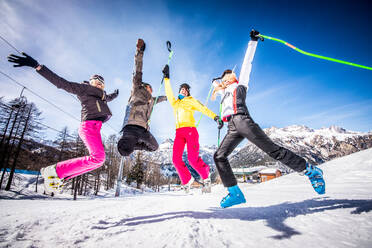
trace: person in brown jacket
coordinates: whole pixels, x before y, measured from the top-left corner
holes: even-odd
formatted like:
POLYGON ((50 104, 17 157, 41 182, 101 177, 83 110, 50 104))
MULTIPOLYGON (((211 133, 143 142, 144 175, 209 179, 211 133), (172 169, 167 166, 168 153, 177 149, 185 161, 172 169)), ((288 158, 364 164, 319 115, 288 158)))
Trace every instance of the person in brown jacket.
POLYGON ((89 82, 85 81, 82 83, 71 82, 59 76, 45 66, 41 65, 34 59, 25 53, 22 53, 23 57, 12 54, 7 58, 9 62, 14 63, 14 67, 19 67, 26 66, 34 68, 42 76, 57 87, 77 96, 81 103, 81 121, 79 129, 79 135, 89 152, 89 156, 85 156, 67 160, 40 169, 41 174, 44 179, 44 188, 46 193, 51 194, 60 192, 65 181, 98 168, 103 165, 105 158, 105 152, 101 136, 101 128, 103 123, 109 120, 112 114, 107 104, 118 96, 118 90, 111 94, 107 94, 104 90, 105 86, 105 82, 103 77, 95 74, 90 78, 89 82))
MULTIPOLYGON (((145 48, 145 43, 142 39, 138 39, 136 47, 135 60, 135 65, 132 82, 132 88, 125 114, 122 131, 122 136, 117 145, 119 153, 123 156, 128 156, 135 150, 154 151, 158 149, 158 143, 153 135, 149 131, 149 121, 153 107, 154 107, 156 98, 152 96, 152 89, 151 85, 142 81, 142 74, 143 56, 145 48)), ((159 96, 156 103, 162 102, 167 100, 166 96, 159 96)))

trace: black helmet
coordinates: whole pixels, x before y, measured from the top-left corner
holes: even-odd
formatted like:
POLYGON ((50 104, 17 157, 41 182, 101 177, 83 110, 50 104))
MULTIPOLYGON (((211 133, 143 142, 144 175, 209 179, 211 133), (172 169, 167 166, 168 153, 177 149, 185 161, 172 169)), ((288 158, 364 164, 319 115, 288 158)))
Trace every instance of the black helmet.
POLYGON ((188 96, 190 96, 190 89, 191 87, 186 83, 182 83, 184 84, 181 84, 179 88, 179 93, 183 87, 184 88, 185 88, 188 93, 188 96))

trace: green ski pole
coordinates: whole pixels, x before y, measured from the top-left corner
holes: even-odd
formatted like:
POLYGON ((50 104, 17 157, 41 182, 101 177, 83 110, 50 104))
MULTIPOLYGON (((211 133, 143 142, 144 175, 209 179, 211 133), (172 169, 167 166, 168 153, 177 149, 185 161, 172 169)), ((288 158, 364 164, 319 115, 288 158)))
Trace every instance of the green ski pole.
MULTIPOLYGON (((209 98, 210 98, 210 94, 211 94, 213 87, 213 85, 211 85, 209 92, 204 105, 207 106, 209 98)), ((196 125, 196 129, 198 127, 203 116, 203 115, 202 113, 199 119, 197 124, 196 125)))
MULTIPOLYGON (((217 147, 221 146, 220 145, 220 133, 221 129, 218 129, 218 143, 217 147)), ((221 121, 222 106, 222 103, 220 103, 220 107, 219 112, 220 116, 219 114, 220 117, 219 117, 221 121)))
MULTIPOLYGON (((162 87, 164 79, 164 75, 161 81, 161 84, 157 93, 157 95, 155 99, 154 104, 152 108, 148 122, 148 125, 150 125, 151 117, 156 104, 160 93, 160 91, 162 87)), ((169 65, 172 57, 173 55, 173 51, 171 49, 171 43, 172 42, 168 41, 166 42, 167 48, 169 52, 168 58, 167 65, 169 65)))
POLYGON ((311 53, 304 51, 300 49, 285 41, 272 37, 260 34, 256 36, 260 36, 263 41, 263 38, 271 40, 276 41, 285 45, 293 49, 298 52, 308 56, 315 57, 320 59, 332 61, 338 63, 345 64, 351 66, 357 67, 369 70, 372 70, 372 67, 370 67, 362 65, 349 62, 341 60, 328 57, 311 53))

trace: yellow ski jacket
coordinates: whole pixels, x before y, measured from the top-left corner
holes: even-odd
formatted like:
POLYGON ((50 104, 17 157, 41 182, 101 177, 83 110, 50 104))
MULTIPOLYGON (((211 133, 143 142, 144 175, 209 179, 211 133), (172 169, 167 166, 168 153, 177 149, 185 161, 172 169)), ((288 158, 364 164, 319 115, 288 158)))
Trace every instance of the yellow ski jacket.
POLYGON ((196 110, 213 119, 216 117, 216 114, 201 103, 197 100, 190 96, 186 97, 181 100, 179 99, 175 99, 170 83, 170 80, 167 78, 164 79, 165 86, 165 90, 167 98, 171 105, 173 109, 176 120, 176 129, 184 127, 196 127, 195 122, 194 116, 194 111, 196 110))

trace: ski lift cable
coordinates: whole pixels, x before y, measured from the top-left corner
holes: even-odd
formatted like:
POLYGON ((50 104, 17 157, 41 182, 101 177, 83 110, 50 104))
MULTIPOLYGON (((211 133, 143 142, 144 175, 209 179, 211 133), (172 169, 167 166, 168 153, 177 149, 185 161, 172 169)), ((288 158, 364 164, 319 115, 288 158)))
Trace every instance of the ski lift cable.
POLYGON ((311 53, 304 51, 285 41, 281 40, 277 38, 272 37, 260 34, 257 36, 262 38, 275 41, 283 44, 289 47, 298 52, 308 56, 314 57, 325 60, 332 61, 338 63, 345 64, 351 66, 357 67, 369 70, 372 70, 372 67, 362 65, 345 61, 328 57, 311 53))
MULTIPOLYGON (((47 128, 57 132, 60 133, 61 133, 64 131, 56 129, 45 124, 39 121, 35 121, 35 123, 39 124, 47 128)), ((4 103, 0 103, 2 106, 3 107, 8 109, 12 109, 13 107, 9 105, 4 103)), ((69 134, 65 134, 71 138, 77 138, 69 134)))
POLYGON ((62 112, 69 116, 75 120, 78 120, 76 121, 80 122, 80 120, 76 118, 76 117, 69 113, 65 111, 61 108, 51 102, 45 98, 41 96, 35 92, 28 88, 11 77, 5 73, 1 71, 0 72, 2 74, 13 82, 17 84, 18 85, 23 87, 34 95, 45 101, 62 112))
POLYGON ((17 52, 20 54, 22 54, 20 51, 9 42, 4 38, 0 35, 0 38, 7 44, 17 52))
MULTIPOLYGON (((8 41, 3 37, 0 35, 0 38, 8 45, 17 52, 21 55, 23 55, 22 52, 21 52, 14 46, 8 41)), ((77 97, 76 97, 73 95, 68 93, 71 97, 78 101, 77 97)))
MULTIPOLYGON (((48 129, 52 130, 58 133, 62 133, 64 131, 56 129, 45 124, 39 121, 35 121, 36 124, 39 124, 47 128, 48 129)), ((0 103, 2 106, 3 107, 10 109, 12 109, 12 106, 10 106, 4 103, 0 103)), ((69 134, 67 134, 65 135, 71 138, 75 139, 76 137, 69 134)))
MULTIPOLYGON (((55 107, 60 110, 74 119, 79 121, 80 123, 80 120, 79 120, 70 114, 63 111, 62 109, 55 105, 49 102, 49 101, 38 95, 37 94, 26 87, 24 86, 20 83, 16 81, 6 74, 0 71, 3 75, 7 77, 19 85, 30 91, 32 93, 36 95, 45 101, 46 101, 55 107)), ((22 55, 22 53, 14 46, 3 37, 0 34, 0 38, 13 49, 17 52, 22 55)), ((110 124, 106 123, 107 126, 111 128, 114 132, 118 133, 118 131, 113 127, 110 124)), ((73 95, 68 93, 69 95, 77 101, 79 100, 73 95)))
MULTIPOLYGON (((41 96, 35 92, 25 86, 11 77, 5 73, 1 71, 0 72, 2 74, 13 82, 22 87, 30 92, 34 95, 45 101, 49 104, 51 105, 60 111, 72 118, 80 123, 81 121, 77 118, 71 114, 65 111, 61 108, 56 105, 45 98, 41 96)), ((108 125, 113 131, 118 132, 112 126, 108 125)))
MULTIPOLYGON (((59 133, 61 133, 64 131, 58 130, 43 123, 36 121, 36 123, 41 125, 51 130, 55 131, 59 133)), ((77 138, 69 134, 67 134, 65 135, 71 138, 75 138, 73 139, 77 138)))

